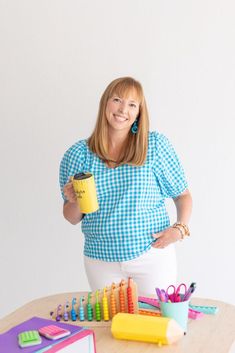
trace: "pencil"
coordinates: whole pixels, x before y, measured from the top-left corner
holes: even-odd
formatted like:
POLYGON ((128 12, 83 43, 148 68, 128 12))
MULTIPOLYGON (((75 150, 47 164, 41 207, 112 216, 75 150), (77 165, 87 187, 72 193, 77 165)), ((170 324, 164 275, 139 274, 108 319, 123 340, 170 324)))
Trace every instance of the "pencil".
POLYGON ((156 343, 159 345, 164 345, 171 344, 178 341, 179 339, 183 337, 184 333, 183 329, 181 328, 175 320, 169 318, 163 317, 158 317, 141 315, 135 314, 119 313, 113 318, 112 322, 111 331, 114 337, 118 339, 130 340, 156 343))

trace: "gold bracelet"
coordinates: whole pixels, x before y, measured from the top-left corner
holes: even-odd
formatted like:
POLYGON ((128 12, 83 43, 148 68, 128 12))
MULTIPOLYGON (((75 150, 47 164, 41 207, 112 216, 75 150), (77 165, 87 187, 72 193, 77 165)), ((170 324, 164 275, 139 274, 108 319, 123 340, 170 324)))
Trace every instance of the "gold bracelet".
POLYGON ((189 228, 186 224, 179 222, 176 223, 179 224, 183 227, 184 227, 185 231, 185 235, 188 236, 190 236, 190 233, 189 228))
POLYGON ((188 226, 186 224, 179 222, 177 222, 173 224, 173 228, 177 228, 183 230, 183 233, 182 238, 183 240, 186 236, 190 236, 190 232, 188 226))
POLYGON ((172 228, 179 230, 179 231, 181 235, 181 240, 180 238, 181 242, 184 238, 185 236, 185 234, 181 227, 177 226, 178 225, 173 225, 172 228))

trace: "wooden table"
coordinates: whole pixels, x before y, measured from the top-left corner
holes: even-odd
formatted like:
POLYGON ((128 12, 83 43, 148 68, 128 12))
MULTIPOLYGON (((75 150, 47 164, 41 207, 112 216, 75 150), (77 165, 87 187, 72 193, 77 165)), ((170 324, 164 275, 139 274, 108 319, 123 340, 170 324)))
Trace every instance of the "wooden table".
MULTIPOLYGON (((219 301, 208 299, 193 298, 191 303, 195 305, 218 306, 219 312, 215 315, 206 315, 201 319, 189 321, 188 332, 179 342, 170 346, 159 347, 155 344, 151 344, 139 342, 115 340, 111 334, 110 327, 104 327, 92 326, 91 328, 95 331, 97 347, 97 353, 149 353, 161 351, 164 353, 235 353, 235 306, 219 301)), ((83 292, 77 293, 67 293, 59 294, 43 298, 37 299, 23 306, 0 320, 0 331, 1 333, 22 322, 34 316, 46 318, 50 318, 49 314, 51 310, 61 303, 65 303, 66 299, 70 300, 74 297, 78 297, 87 293, 83 292)), ((75 324, 82 326, 78 320, 75 324)))

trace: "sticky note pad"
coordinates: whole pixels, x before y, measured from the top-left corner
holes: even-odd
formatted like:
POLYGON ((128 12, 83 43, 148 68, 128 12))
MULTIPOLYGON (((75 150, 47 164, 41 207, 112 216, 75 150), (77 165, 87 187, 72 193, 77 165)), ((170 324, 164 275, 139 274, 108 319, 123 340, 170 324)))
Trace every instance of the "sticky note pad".
POLYGON ((37 330, 32 330, 30 331, 25 331, 18 334, 18 341, 19 345, 21 348, 28 347, 41 344, 42 341, 40 336, 37 330))

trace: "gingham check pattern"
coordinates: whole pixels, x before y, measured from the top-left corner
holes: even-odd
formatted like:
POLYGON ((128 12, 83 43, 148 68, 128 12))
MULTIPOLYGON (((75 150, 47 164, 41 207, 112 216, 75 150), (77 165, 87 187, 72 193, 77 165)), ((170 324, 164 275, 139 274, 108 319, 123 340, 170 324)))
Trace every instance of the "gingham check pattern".
POLYGON ((187 184, 182 167, 172 145, 165 136, 156 132, 150 132, 149 137, 147 158, 145 164, 140 167, 125 165, 120 166, 114 169, 109 168, 94 154, 88 148, 86 140, 82 140, 75 144, 65 153, 60 166, 60 180, 61 190, 68 181, 70 176, 80 172, 90 172, 94 174, 99 204, 99 210, 92 214, 85 215, 82 221, 82 230, 85 236, 84 254, 89 257, 106 261, 115 261, 120 262, 129 260, 139 256, 149 249, 153 240, 152 234, 159 232, 169 226, 169 218, 165 206, 164 199, 177 197, 187 188, 187 184))

